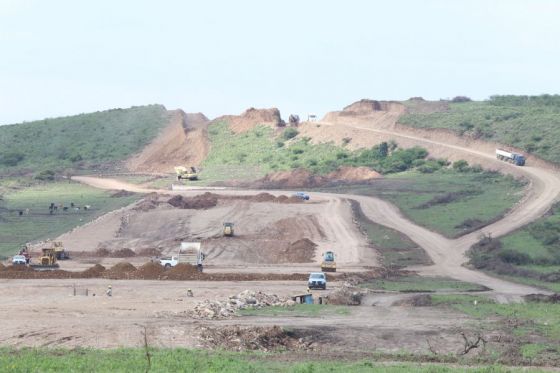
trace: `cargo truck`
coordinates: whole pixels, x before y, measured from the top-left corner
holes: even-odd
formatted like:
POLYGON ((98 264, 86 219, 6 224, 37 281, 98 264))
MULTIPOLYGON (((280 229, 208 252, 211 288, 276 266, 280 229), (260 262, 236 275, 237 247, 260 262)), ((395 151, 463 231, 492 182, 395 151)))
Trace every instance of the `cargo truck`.
POLYGON ((179 251, 176 256, 173 256, 169 258, 164 258, 160 259, 160 264, 166 268, 176 267, 175 266, 180 263, 186 263, 197 267, 201 273, 203 269, 203 262, 205 258, 205 254, 201 251, 200 246, 201 246, 200 242, 182 242, 179 251))
POLYGON ((496 157, 497 159, 512 163, 518 166, 522 166, 525 165, 525 159, 524 155, 507 151, 505 150, 500 149, 496 149, 496 157))

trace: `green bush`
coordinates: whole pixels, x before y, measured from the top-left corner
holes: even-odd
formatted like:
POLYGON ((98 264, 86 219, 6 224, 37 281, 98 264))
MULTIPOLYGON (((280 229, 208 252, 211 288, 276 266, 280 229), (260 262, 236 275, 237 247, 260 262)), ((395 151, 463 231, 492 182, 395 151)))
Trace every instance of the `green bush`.
POLYGON ((35 176, 35 179, 45 181, 53 181, 55 178, 55 172, 51 170, 44 170, 35 176))
POLYGON ((0 164, 10 167, 16 166, 18 164, 25 158, 25 156, 22 152, 13 151, 0 155, 0 164))
POLYGON ((532 263, 531 257, 527 254, 516 251, 506 249, 506 250, 501 251, 498 255, 499 258, 503 261, 507 263, 518 265, 524 265, 532 263))
POLYGON ((286 128, 283 133, 282 136, 285 140, 288 140, 293 138, 297 136, 299 132, 298 133, 297 129, 293 128, 289 127, 291 128, 286 128))
POLYGON ((453 166, 452 164, 453 169, 460 172, 464 172, 468 171, 468 162, 464 160, 460 160, 453 162, 453 166))

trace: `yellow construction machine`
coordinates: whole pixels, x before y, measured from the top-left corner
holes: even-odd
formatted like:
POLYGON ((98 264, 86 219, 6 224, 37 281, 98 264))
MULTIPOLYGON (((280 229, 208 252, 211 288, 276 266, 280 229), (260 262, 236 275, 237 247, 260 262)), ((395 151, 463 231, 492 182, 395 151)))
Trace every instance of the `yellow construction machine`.
POLYGON ((198 172, 196 168, 192 166, 190 167, 178 166, 174 167, 174 168, 177 175, 177 180, 180 181, 181 179, 190 180, 197 180, 198 178, 198 172))
POLYGON ((227 222, 223 224, 223 232, 224 236, 228 237, 232 237, 234 234, 234 230, 233 226, 234 224, 230 222, 227 222))
POLYGON ((30 266, 36 269, 55 269, 59 267, 57 261, 56 250, 52 247, 47 248, 42 248, 42 255, 39 259, 39 264, 34 264, 30 266))
POLYGON ((61 260, 70 259, 69 254, 65 249, 61 241, 55 241, 53 242, 52 243, 52 249, 54 250, 55 254, 57 260, 61 260))
POLYGON ((321 264, 321 270, 324 272, 336 272, 336 265, 334 252, 330 251, 328 251, 323 254, 323 260, 321 264))

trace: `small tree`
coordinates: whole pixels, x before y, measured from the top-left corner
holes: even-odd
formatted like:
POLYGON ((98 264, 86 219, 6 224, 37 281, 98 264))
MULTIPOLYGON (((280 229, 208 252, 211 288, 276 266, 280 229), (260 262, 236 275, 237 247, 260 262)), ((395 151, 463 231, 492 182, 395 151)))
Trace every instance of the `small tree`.
POLYGON ((382 142, 379 146, 379 150, 378 150, 380 158, 386 158, 388 154, 389 150, 389 147, 387 142, 382 142))
POLYGON ((453 162, 453 166, 452 164, 453 169, 459 172, 466 172, 468 169, 468 163, 466 160, 462 160, 463 159, 453 162))

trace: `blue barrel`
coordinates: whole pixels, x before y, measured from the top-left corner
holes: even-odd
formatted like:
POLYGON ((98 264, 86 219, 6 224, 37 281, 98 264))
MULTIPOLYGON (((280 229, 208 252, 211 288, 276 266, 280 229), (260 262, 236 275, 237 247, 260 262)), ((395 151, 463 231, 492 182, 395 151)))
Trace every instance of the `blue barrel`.
POLYGON ((305 297, 305 304, 313 304, 313 298, 312 294, 306 294, 305 297))

